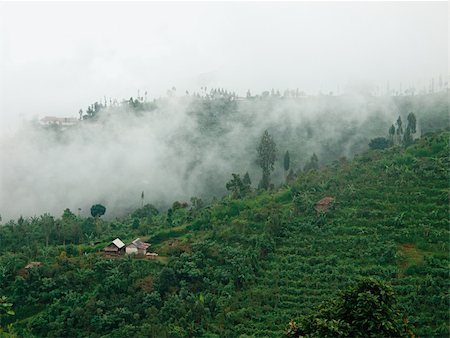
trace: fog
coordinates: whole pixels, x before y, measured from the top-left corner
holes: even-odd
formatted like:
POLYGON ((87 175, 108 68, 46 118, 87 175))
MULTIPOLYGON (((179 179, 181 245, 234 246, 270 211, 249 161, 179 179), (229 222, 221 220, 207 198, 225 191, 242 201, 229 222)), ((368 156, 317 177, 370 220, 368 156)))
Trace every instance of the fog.
MULTIPOLYGON (((65 207, 87 214, 92 203, 104 203, 109 215, 117 215, 140 205, 141 192, 145 191, 145 202, 164 208, 176 200, 188 201, 191 196, 221 196, 232 171, 242 174, 249 171, 255 187, 261 175, 254 163, 257 143, 263 131, 268 128, 277 143, 279 160, 286 149, 290 151, 294 168, 301 168, 314 151, 323 164, 345 155, 349 157, 366 148, 370 137, 381 136, 400 113, 390 96, 383 96, 388 89, 399 91, 414 87, 417 91, 429 91, 431 81, 448 80, 448 15, 446 2, 368 3, 156 3, 105 3, 4 3, 0 4, 0 152, 0 210, 3 220, 48 212, 59 215, 65 207), (205 86, 225 88, 243 97, 249 88, 255 94, 267 90, 299 89, 307 94, 332 93, 340 97, 322 95, 300 99, 241 100, 227 115, 216 117, 214 128, 205 128, 198 99, 184 95, 185 91, 194 92, 205 86), (157 99, 157 108, 137 114, 120 106, 105 110, 96 122, 84 121, 63 131, 36 127, 36 120, 47 115, 76 117, 78 110, 96 101, 127 98, 148 91, 148 100, 165 96, 168 89, 176 86, 176 97, 157 99)), ((272 180, 282 183, 283 173, 279 162, 272 180)))
POLYGON ((234 172, 243 175, 248 170, 255 188, 261 176, 260 169, 255 165, 257 145, 264 130, 268 129, 274 137, 278 150, 276 168, 271 180, 277 185, 283 182, 282 156, 287 149, 291 154, 291 167, 296 170, 301 169, 314 151, 322 163, 345 156, 349 157, 367 147, 368 138, 386 134, 388 126, 396 119, 399 110, 389 97, 376 98, 353 94, 340 97, 274 98, 225 101, 228 108, 219 111, 223 101, 186 96, 163 99, 156 102, 156 109, 138 112, 128 109, 126 104, 104 108, 96 121, 84 120, 73 126, 60 128, 42 126, 36 122, 25 123, 18 132, 9 137, 4 137, 0 148, 3 160, 0 179, 2 184, 0 213, 4 219, 37 215, 46 212, 58 215, 67 207, 74 211, 81 207, 82 214, 89 214, 89 207, 95 203, 103 203, 107 208, 110 216, 118 216, 141 205, 141 191, 145 192, 145 203, 152 203, 161 208, 169 207, 175 200, 188 201, 193 195, 209 199, 215 196, 220 197, 226 192, 225 184, 234 172))
POLYGON ((137 90, 148 91, 150 97, 158 97, 174 86, 181 92, 197 90, 202 86, 229 88, 243 95, 249 89, 258 92, 272 88, 297 88, 311 94, 335 92, 350 84, 367 84, 386 88, 388 80, 391 88, 407 87, 413 84, 418 88, 428 85, 432 77, 448 77, 448 2, 287 2, 283 3, 261 2, 166 2, 65 2, 27 3, 1 2, 0 7, 0 108, 3 130, 35 115, 75 116, 79 109, 106 96, 119 99, 137 95, 137 90))

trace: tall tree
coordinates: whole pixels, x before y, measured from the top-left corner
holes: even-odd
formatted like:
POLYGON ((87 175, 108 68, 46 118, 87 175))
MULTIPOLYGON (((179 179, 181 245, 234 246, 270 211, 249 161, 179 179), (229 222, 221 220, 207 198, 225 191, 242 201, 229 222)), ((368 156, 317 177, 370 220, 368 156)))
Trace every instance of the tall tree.
POLYGON ((416 119, 415 115, 412 112, 408 114, 407 118, 408 124, 407 122, 407 127, 404 134, 403 139, 403 143, 406 147, 407 146, 412 144, 414 140, 414 136, 412 135, 416 133, 416 119))
POLYGON ((286 151, 285 155, 284 156, 284 163, 283 161, 284 166, 284 170, 287 172, 289 170, 290 166, 290 156, 289 151, 286 151))
POLYGON ((290 156, 289 151, 286 151, 283 161, 283 165, 285 172, 286 183, 288 184, 289 182, 288 175, 288 171, 290 167, 290 156))
POLYGON ((389 129, 389 139, 391 143, 392 146, 394 144, 395 130, 396 132, 395 127, 393 123, 389 129))
POLYGON ((270 182, 270 174, 274 169, 274 164, 276 157, 276 145, 271 135, 265 130, 262 137, 259 145, 257 149, 258 155, 257 160, 257 164, 261 167, 262 171, 262 178, 259 187, 266 190, 269 188, 270 182))
POLYGON ((226 185, 227 190, 231 191, 232 195, 232 198, 241 198, 245 196, 249 191, 250 193, 250 185, 243 182, 241 179, 239 174, 232 173, 232 180, 229 181, 226 185))
POLYGON ((416 125, 417 123, 415 115, 413 112, 410 112, 407 117, 407 123, 408 121, 407 128, 409 128, 411 133, 414 134, 416 133, 416 125))
POLYGON ((244 176, 242 181, 244 184, 245 185, 249 186, 250 188, 251 184, 251 180, 248 172, 246 172, 244 176))
POLYGON ((404 135, 403 136, 403 144, 404 146, 408 146, 412 144, 414 140, 410 129, 409 126, 408 126, 405 131, 404 135))
POLYGON ((43 230, 45 235, 46 245, 46 247, 48 247, 49 241, 50 236, 55 226, 55 224, 54 217, 47 213, 46 213, 42 215, 40 220, 42 225, 43 230))
POLYGON ((305 164, 304 169, 305 172, 312 170, 317 170, 319 169, 318 158, 316 154, 314 152, 313 155, 311 157, 309 162, 305 164))
POLYGON ((396 132, 397 136, 397 143, 401 143, 402 142, 403 134, 403 130, 401 116, 399 116, 396 122, 397 126, 396 132))

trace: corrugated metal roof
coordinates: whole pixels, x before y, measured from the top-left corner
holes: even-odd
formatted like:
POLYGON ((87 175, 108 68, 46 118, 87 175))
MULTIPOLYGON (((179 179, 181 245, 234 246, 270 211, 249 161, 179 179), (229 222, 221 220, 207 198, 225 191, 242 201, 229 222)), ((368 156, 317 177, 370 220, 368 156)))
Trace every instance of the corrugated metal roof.
POLYGON ((118 247, 120 249, 126 245, 118 238, 117 238, 111 242, 118 247))
POLYGON ((138 248, 141 249, 146 249, 151 245, 148 243, 143 242, 139 239, 141 238, 139 238, 135 239, 132 243, 134 245, 138 248))

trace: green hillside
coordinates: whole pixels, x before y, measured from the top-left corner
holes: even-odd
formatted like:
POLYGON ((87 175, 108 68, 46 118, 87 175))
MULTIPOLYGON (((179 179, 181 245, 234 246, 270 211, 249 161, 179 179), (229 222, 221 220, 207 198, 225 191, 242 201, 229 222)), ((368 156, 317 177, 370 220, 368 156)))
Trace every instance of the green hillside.
POLYGON ((449 333, 449 238, 448 215, 449 196, 448 177, 449 131, 426 135, 407 148, 399 147, 365 152, 351 161, 343 159, 319 170, 301 173, 292 184, 267 192, 254 191, 239 199, 228 197, 204 207, 199 200, 193 200, 191 208, 176 202, 166 214, 145 207, 122 219, 107 222, 97 218, 83 218, 66 211, 62 218, 54 219, 49 215, 7 223, 1 228, 0 269, 1 293, 12 305, 16 315, 1 314, 1 325, 8 334, 26 337, 121 337, 128 335, 163 337, 282 337, 290 320, 311 313, 317 304, 334 296, 363 276, 374 277, 393 285, 401 308, 419 337, 447 337, 449 333), (159 257, 153 260, 126 257, 106 258, 100 251, 117 236, 127 243, 137 237, 148 240, 159 257), (318 213, 313 206, 325 196, 334 199, 328 211, 318 213), (41 261, 42 266, 26 270, 22 268, 31 261, 41 261), (91 241, 90 236, 99 238, 99 242, 91 241))

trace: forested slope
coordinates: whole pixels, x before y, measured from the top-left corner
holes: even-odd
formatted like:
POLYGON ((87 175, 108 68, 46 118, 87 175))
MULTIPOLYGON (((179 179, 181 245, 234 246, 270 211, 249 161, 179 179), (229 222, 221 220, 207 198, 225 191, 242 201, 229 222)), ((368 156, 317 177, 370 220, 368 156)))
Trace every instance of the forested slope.
POLYGON ((331 297, 362 276, 372 276, 391 284, 397 293, 401 307, 418 336, 448 336, 449 242, 448 215, 449 193, 448 188, 449 132, 426 135, 407 148, 400 146, 363 153, 351 161, 343 159, 321 169, 301 173, 293 183, 268 192, 252 191, 239 198, 226 197, 207 206, 194 199, 189 207, 177 202, 164 214, 148 206, 134 212, 127 217, 108 222, 99 219, 79 217, 67 210, 61 218, 53 219, 48 215, 9 223, 1 228, 1 292, 13 305, 15 316, 1 315, 1 327, 18 336, 91 337, 122 337, 132 332, 136 336, 175 337, 201 336, 206 337, 281 336, 290 320, 309 313, 322 301, 331 297), (148 240, 159 255, 158 261, 126 257, 105 258, 100 250, 117 236, 127 242, 139 236, 148 240), (318 213, 314 207, 315 203, 327 196, 335 198, 329 210, 318 213), (24 270, 24 266, 31 261, 41 261, 42 266, 24 270), (100 244, 90 240, 90 236, 100 238, 100 244))

